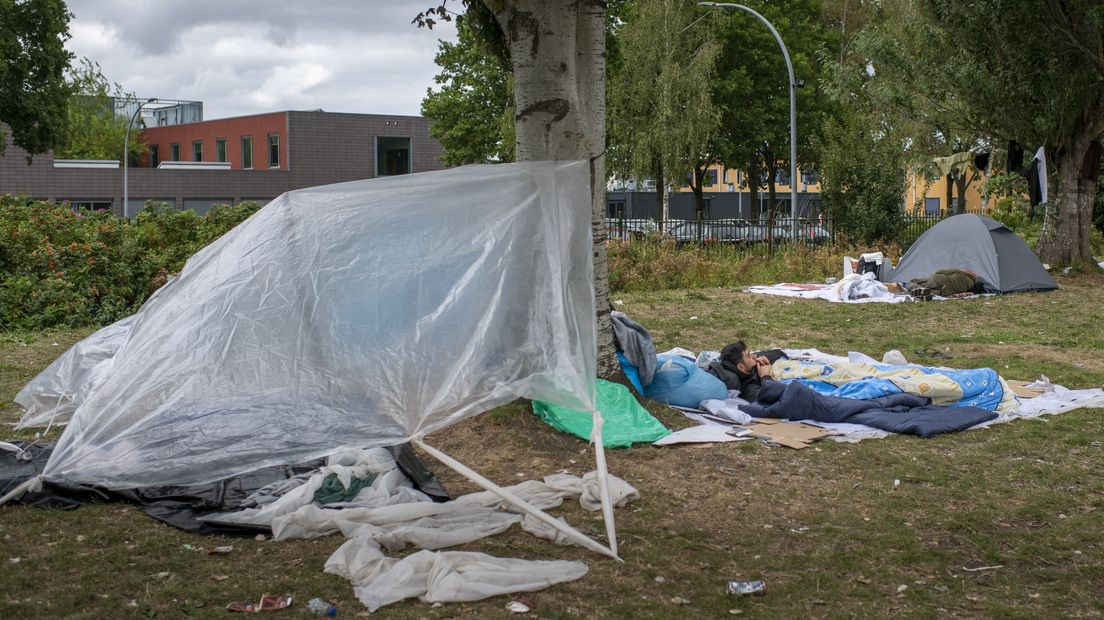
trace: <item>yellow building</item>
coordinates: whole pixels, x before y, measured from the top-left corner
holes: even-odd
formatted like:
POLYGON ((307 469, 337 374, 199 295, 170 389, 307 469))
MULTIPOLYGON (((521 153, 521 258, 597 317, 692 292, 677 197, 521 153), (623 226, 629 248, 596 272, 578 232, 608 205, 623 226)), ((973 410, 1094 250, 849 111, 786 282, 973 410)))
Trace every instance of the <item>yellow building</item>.
MULTIPOLYGON (((933 179, 926 174, 914 170, 908 177, 904 202, 906 212, 913 215, 947 215, 953 213, 953 206, 948 203, 948 182, 946 176, 940 176, 933 179)), ((975 170, 971 165, 968 178, 973 179, 966 188, 964 212, 980 213, 984 211, 981 189, 986 178, 983 173, 974 178, 975 170)), ((958 202, 960 195, 957 186, 952 182, 951 187, 952 200, 958 202)))
MULTIPOLYGON (((741 187, 746 186, 746 175, 741 171, 717 163, 709 167, 706 172, 706 178, 703 187, 703 192, 739 192, 741 187)), ((799 167, 798 174, 800 181, 797 187, 799 193, 820 193, 819 177, 812 173, 805 173, 799 167)), ((789 172, 788 166, 785 170, 779 168, 776 183, 776 192, 779 196, 790 193, 789 172)), ((677 191, 684 192, 690 192, 689 177, 677 191)), ((766 193, 766 184, 765 179, 761 185, 764 189, 759 191, 766 193)))

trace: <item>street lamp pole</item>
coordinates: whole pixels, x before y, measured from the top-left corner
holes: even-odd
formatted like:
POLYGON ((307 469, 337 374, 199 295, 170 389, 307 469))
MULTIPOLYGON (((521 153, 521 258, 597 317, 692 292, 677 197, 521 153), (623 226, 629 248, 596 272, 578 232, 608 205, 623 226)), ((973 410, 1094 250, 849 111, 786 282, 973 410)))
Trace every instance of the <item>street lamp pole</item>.
POLYGON ((123 162, 123 215, 126 216, 126 212, 128 205, 128 179, 129 157, 129 134, 132 125, 140 111, 145 105, 156 102, 157 98, 150 98, 147 101, 140 103, 134 113, 130 116, 126 130, 124 141, 123 162))
POLYGON ((798 205, 797 201, 796 150, 797 123, 796 118, 796 90, 798 86, 788 50, 779 34, 772 24, 761 14, 750 8, 739 4, 708 2, 698 2, 702 6, 733 8, 743 10, 753 15, 766 25, 780 46, 787 66, 789 82, 790 128, 790 156, 791 232, 793 239, 797 240, 797 214, 798 205))

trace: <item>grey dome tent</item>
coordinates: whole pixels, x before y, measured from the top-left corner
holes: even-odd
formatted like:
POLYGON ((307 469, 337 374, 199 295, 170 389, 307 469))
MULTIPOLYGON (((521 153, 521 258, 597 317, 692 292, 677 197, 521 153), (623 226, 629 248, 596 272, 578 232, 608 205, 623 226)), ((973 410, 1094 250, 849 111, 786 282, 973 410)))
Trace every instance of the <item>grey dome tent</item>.
POLYGON ((987 216, 975 214, 959 214, 943 220, 924 233, 909 247, 887 279, 898 282, 906 282, 911 279, 927 277, 939 269, 958 268, 972 270, 982 279, 988 292, 1004 293, 1058 289, 1057 284, 1020 237, 1001 223, 987 216))

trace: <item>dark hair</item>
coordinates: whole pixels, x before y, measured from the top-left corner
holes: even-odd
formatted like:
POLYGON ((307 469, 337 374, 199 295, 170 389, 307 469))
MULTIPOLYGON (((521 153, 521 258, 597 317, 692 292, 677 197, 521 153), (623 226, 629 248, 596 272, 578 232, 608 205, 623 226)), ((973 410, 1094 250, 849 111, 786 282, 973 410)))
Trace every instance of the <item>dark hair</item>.
POLYGON ((747 349, 746 345, 742 340, 737 342, 727 345, 721 350, 720 359, 734 366, 741 364, 744 353, 747 349))

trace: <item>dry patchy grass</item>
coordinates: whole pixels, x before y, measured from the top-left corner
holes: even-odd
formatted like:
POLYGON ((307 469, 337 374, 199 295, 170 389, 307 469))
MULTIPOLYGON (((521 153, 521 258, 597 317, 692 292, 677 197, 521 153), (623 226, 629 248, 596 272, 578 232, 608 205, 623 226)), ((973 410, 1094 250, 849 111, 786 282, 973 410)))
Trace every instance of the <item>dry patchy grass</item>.
MULTIPOLYGON (((646 446, 608 452, 610 470, 639 488, 643 499, 617 511, 623 564, 533 538, 519 529, 463 547, 509 557, 586 560, 591 572, 581 580, 536 593, 534 618, 621 618, 718 617, 735 610, 748 617, 1100 617, 1104 612, 1104 481, 1098 471, 1104 460, 1104 419, 1099 408, 925 440, 899 436, 853 444, 823 442, 800 452, 748 442, 660 449, 646 446), (734 599, 723 592, 728 579, 765 579, 767 595, 734 599)), ((6 557, 22 558, 0 573, 0 617, 223 617, 226 601, 254 599, 265 593, 292 593, 300 602, 319 595, 337 601, 344 618, 360 611, 347 582, 320 572, 325 559, 341 539, 280 542, 197 537, 158 524, 128 506, 100 504, 64 514, 16 506, 0 508, 0 533, 6 557), (183 548, 233 543, 235 553, 213 557, 183 548)), ((949 352, 952 367, 993 366, 1010 378, 1032 379, 1042 373, 1072 388, 1098 387, 1104 383, 1101 276, 1066 278, 1059 292, 929 304, 854 305, 754 296, 730 288, 621 295, 625 312, 652 330, 659 348, 715 349, 740 337, 758 345, 816 347, 829 352, 859 350, 875 356, 894 347, 906 353, 929 346, 949 352)), ((593 455, 585 444, 543 426, 523 404, 513 404, 431 436, 428 441, 504 485, 565 470, 578 475, 592 468, 593 455)), ((399 618, 506 618, 504 596, 486 601, 435 608, 412 600, 374 615, 399 618)), ((53 354, 52 345, 26 335, 32 353, 2 375, 6 398, 53 354)), ((602 537, 602 520, 572 504, 554 511, 587 533, 602 537)), ((471 484, 426 458, 453 494, 474 490, 471 484)), ((655 414, 673 426, 686 424, 668 409, 655 407, 655 414)), ((283 617, 306 617, 301 608, 278 613, 283 617)), ((0 352, 19 346, 3 340, 0 352)))

